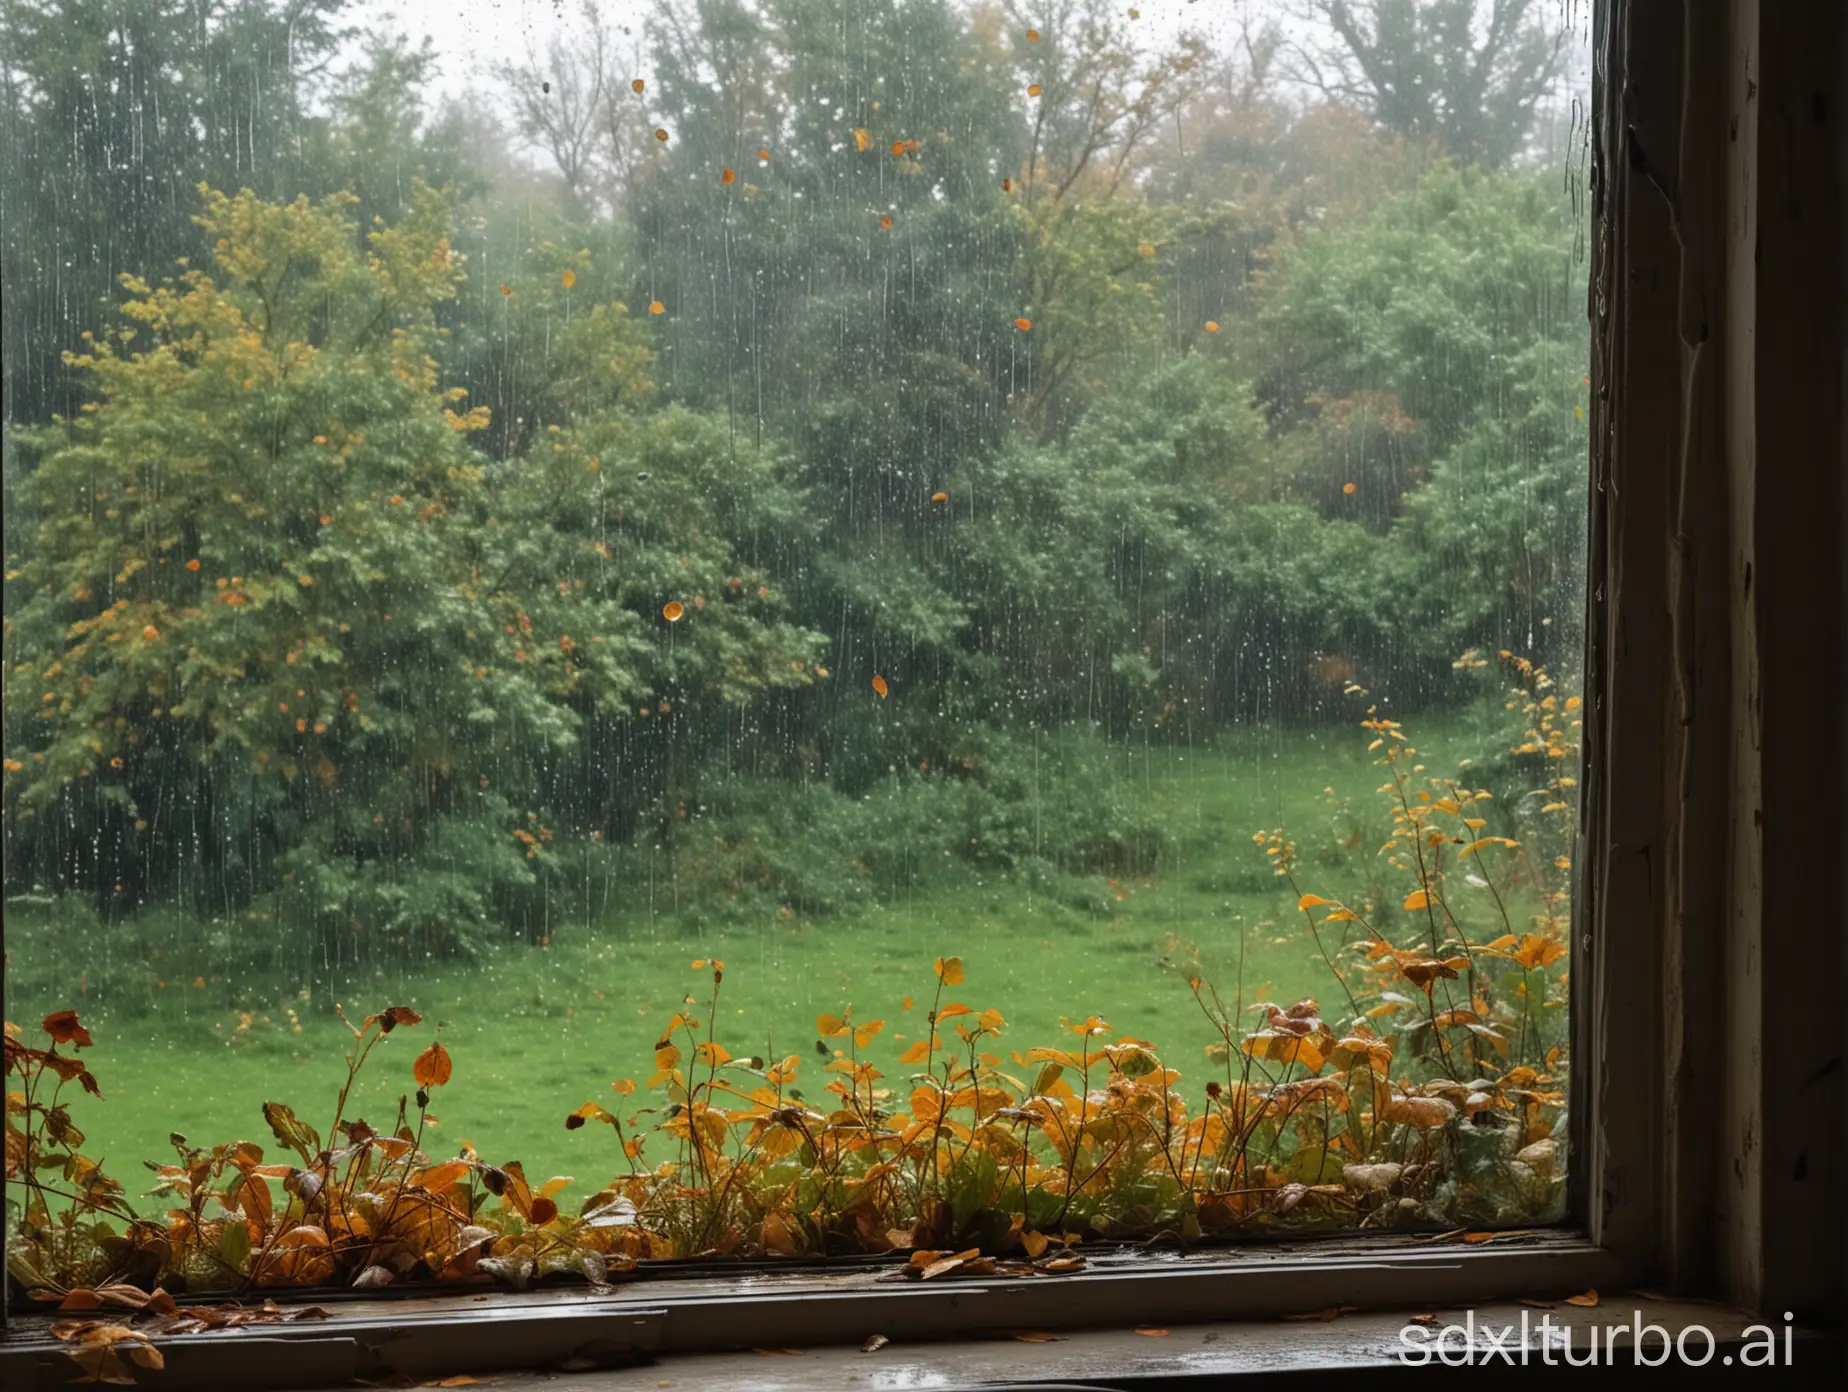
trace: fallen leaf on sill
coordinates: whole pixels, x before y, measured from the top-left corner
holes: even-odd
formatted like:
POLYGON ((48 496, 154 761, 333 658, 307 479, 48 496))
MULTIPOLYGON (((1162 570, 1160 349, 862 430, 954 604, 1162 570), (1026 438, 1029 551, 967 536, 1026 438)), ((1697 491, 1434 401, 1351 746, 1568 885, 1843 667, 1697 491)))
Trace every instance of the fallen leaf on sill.
POLYGON ((1310 1321, 1331 1322, 1346 1313, 1357 1311, 1358 1307, 1350 1306, 1333 1306, 1316 1311, 1287 1315, 1283 1318, 1293 1321, 1310 1321))
POLYGON ((1581 1307, 1594 1307, 1600 1304, 1600 1296, 1594 1287, 1581 1294, 1566 1297, 1565 1302, 1570 1305, 1581 1307))
POLYGON ((804 1356, 804 1350, 784 1347, 755 1347, 752 1351, 760 1355, 769 1356, 804 1356))
POLYGON ((1492 1232, 1476 1232, 1466 1233, 1463 1238, 1465 1243, 1478 1244, 1500 1239, 1515 1238, 1534 1234, 1534 1229, 1512 1229, 1492 1232))
POLYGON ((1435 1243, 1453 1240, 1465 1236, 1466 1229, 1456 1229, 1438 1233, 1417 1235, 1412 1240, 1425 1243, 1435 1243))
POLYGON ((1427 1328, 1436 1328, 1441 1327, 1443 1322, 1437 1315, 1428 1313, 1411 1316, 1407 1324, 1421 1326, 1427 1328))
POLYGON ((997 1330, 1000 1335, 1022 1342, 1033 1343, 1044 1343, 1064 1340, 1068 1337, 1048 1332, 1024 1329, 997 1330))
POLYGON ((1530 1298, 1521 1298, 1518 1303, 1526 1307, 1540 1309, 1556 1309, 1556 1303, 1549 1301, 1530 1298))
POLYGON ((1674 1298, 1669 1295, 1651 1290, 1638 1290, 1633 1293, 1644 1299, 1659 1302, 1666 1302, 1674 1298))
POLYGON ((470 1375, 457 1375, 439 1380, 429 1385, 441 1388, 451 1388, 475 1385, 480 1382, 480 1378, 470 1375))
POLYGON ((862 1352, 869 1353, 877 1352, 890 1342, 889 1338, 882 1334, 875 1334, 868 1337, 862 1345, 862 1352))
POLYGON ((1164 1337, 1169 1336, 1170 1332, 1167 1328, 1151 1327, 1138 1327, 1133 1331, 1138 1335, 1149 1337, 1164 1337))

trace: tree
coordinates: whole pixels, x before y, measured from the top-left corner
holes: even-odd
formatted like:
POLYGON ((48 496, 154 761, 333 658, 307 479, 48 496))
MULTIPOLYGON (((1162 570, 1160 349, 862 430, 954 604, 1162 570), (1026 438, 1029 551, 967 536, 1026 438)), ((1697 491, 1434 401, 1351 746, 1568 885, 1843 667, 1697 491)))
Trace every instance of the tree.
MULTIPOLYGON (((27 438, 42 461, 20 492, 37 530, 8 577, 6 725, 9 869, 51 886, 220 906, 275 891, 324 931, 310 940, 348 956, 376 938, 447 950, 479 941, 544 863, 549 820, 586 810, 547 793, 552 769, 573 757, 587 728, 606 729, 807 680, 812 640, 783 621, 759 570, 733 547, 775 490, 750 460, 721 465, 710 426, 682 414, 634 422, 603 397, 578 433, 555 426, 529 462, 493 468, 467 442, 487 417, 437 380, 435 307, 452 297, 461 274, 440 195, 419 190, 407 221, 355 241, 346 194, 319 205, 208 193, 200 224, 213 261, 158 287, 130 278, 124 326, 72 360, 101 392, 96 404, 27 438), (632 480, 655 472, 665 493, 632 480)), ((623 338, 619 306, 586 306, 578 378, 588 393, 623 338)))
POLYGON ((1563 44, 1548 32, 1536 0, 1304 0, 1303 17, 1327 38, 1302 40, 1291 47, 1302 76, 1327 96, 1362 104, 1385 130, 1419 143, 1434 142, 1442 154, 1499 169, 1524 154, 1540 100, 1552 90, 1563 60, 1563 44))
POLYGON ((1546 662, 1572 651, 1578 616, 1570 597, 1581 565, 1585 411, 1583 373, 1589 350, 1575 209, 1554 178, 1437 167, 1413 189, 1347 226, 1309 230, 1279 263, 1266 287, 1258 354, 1270 367, 1260 384, 1278 431, 1279 495, 1344 523, 1364 523, 1391 555, 1393 624, 1385 647, 1365 655, 1376 674, 1398 673, 1400 690, 1420 690, 1465 647, 1510 647, 1509 634, 1546 662))
POLYGON ((8 0, 0 14, 0 66, 5 82, 3 143, 9 170, 0 204, 0 272, 7 286, 0 333, 7 345, 4 391, 6 420, 43 420, 50 410, 76 407, 61 357, 81 329, 111 312, 119 274, 143 272, 201 252, 191 218, 190 190, 201 180, 287 198, 310 186, 299 154, 314 124, 308 101, 344 36, 338 22, 346 0, 8 0))

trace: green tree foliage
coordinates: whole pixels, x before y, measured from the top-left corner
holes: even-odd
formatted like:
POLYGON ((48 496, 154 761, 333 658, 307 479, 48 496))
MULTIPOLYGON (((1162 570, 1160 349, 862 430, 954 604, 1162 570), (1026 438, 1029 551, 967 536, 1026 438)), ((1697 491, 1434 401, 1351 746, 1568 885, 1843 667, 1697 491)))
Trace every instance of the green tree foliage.
POLYGON ((1273 420, 1285 428, 1278 450, 1282 491, 1333 518, 1361 522, 1384 536, 1395 570, 1390 647, 1369 654, 1371 670, 1424 684, 1456 650, 1516 641, 1549 659, 1570 651, 1579 631, 1575 595, 1581 563, 1588 330, 1575 267, 1578 242, 1571 203, 1549 177, 1484 174, 1442 166, 1356 224, 1306 234, 1271 280, 1260 322, 1273 420))
MULTIPOLYGON (((547 793, 553 765, 647 712, 747 700, 761 688, 803 681, 809 640, 785 623, 734 540, 773 523, 779 504, 758 468, 718 445, 714 427, 681 410, 643 419, 605 410, 513 466, 492 467, 466 440, 486 419, 438 384, 434 312, 461 278, 441 199, 422 191, 407 222, 356 242, 343 197, 321 206, 209 194, 201 220, 213 264, 156 287, 130 279, 124 327, 73 360, 97 384, 99 402, 30 437, 42 460, 22 491, 38 527, 28 559, 8 576, 8 800, 15 842, 40 880, 211 902, 289 884, 315 919, 446 947, 481 930, 544 854, 529 811, 582 805, 547 793), (660 611, 673 599, 688 622, 668 625, 660 611)), ((631 377, 645 361, 618 306, 585 306, 583 375, 613 360, 631 377)))
POLYGON ((5 408, 7 420, 42 420, 51 409, 72 410, 76 397, 59 364, 78 331, 110 314, 119 275, 157 273, 182 255, 198 255, 191 189, 202 180, 288 198, 310 186, 301 156, 313 91, 336 52, 345 0, 7 0, 0 13, 6 196, 0 199, 0 272, 4 274, 5 408))

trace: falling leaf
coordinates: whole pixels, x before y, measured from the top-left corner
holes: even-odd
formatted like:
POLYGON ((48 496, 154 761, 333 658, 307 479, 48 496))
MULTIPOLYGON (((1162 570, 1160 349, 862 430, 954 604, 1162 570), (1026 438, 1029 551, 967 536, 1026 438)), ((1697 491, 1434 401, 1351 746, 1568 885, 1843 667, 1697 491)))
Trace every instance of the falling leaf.
POLYGON ((664 314, 665 310, 665 305, 659 299, 650 301, 649 308, 650 315, 658 316, 664 314))
POLYGON ((855 128, 853 133, 856 149, 861 152, 870 149, 872 142, 870 132, 864 128, 855 128))
POLYGON ((1154 257, 1157 253, 1157 248, 1151 243, 1144 242, 1139 245, 1138 250, 1138 254, 1144 257, 1154 257))
POLYGON ((1013 322, 1017 330, 1023 333, 1029 332, 1032 327, 1032 323, 1029 319, 1022 317, 1016 317, 1013 322))
POLYGON ((1580 1294, 1571 1296, 1565 1298, 1565 1303, 1573 1306, 1589 1308, 1598 1306, 1600 1302, 1600 1295, 1594 1287, 1580 1294))
POLYGON ((962 984, 965 980, 964 964, 959 956, 939 957, 934 964, 935 975, 946 985, 951 986, 962 984))
POLYGON ((760 148, 757 152, 757 157, 760 163, 767 163, 770 158, 770 154, 768 150, 764 148, 760 148))
POLYGON ((1004 178, 1002 182, 1002 189, 1004 193, 1011 193, 1013 190, 1013 181, 1009 178, 1004 178))
POLYGON ((1027 89, 1027 93, 1029 97, 1036 98, 1041 95, 1042 89, 1040 84, 1035 83, 1029 85, 1027 89))
POLYGON ((683 604, 678 601, 668 601, 663 607, 662 612, 663 618, 670 623, 678 622, 683 616, 685 611, 683 604))
POLYGON ((632 81, 631 86, 633 91, 639 95, 644 93, 645 89, 645 83, 643 79, 637 78, 632 81))
POLYGON ((142 630, 141 635, 143 639, 151 642, 158 640, 160 636, 159 631, 154 625, 148 624, 142 630))
POLYGON ((196 572, 200 569, 201 564, 197 557, 186 562, 185 568, 189 571, 196 572))
POLYGON ((888 231, 893 225, 893 218, 889 215, 883 215, 880 219, 880 227, 888 231))
POLYGON ((449 1081, 453 1071, 453 1063, 447 1049, 439 1042, 431 1045, 418 1056, 413 1065, 413 1077, 418 1086, 425 1088, 442 1085, 449 1081))
POLYGON ((665 128, 658 128, 654 131, 654 135, 657 141, 665 143, 669 138, 669 134, 665 128))
POLYGON ((721 177, 721 183, 724 185, 730 185, 735 182, 736 176, 734 169, 727 167, 722 170, 721 177))
POLYGON ((888 685, 884 676, 875 674, 872 679, 872 688, 877 695, 883 698, 888 694, 888 685))
POLYGON ((1344 495, 1353 495, 1357 490, 1357 484, 1351 481, 1343 484, 1342 491, 1344 495))
POLYGON ((1205 331, 1210 334, 1215 334, 1219 331, 1220 325, 1215 321, 1208 320, 1204 325, 1205 331))
POLYGON ((561 279, 564 288, 569 289, 575 286, 576 280, 575 273, 569 269, 565 269, 562 273, 561 279))
POLYGON ((930 501, 934 504, 943 504, 948 502, 949 496, 947 492, 941 491, 932 493, 930 501))
MULTIPOLYGON (((503 296, 511 296, 513 292, 509 286, 503 284, 499 287, 503 296)), ((317 437, 317 443, 326 444, 325 437, 317 437)))

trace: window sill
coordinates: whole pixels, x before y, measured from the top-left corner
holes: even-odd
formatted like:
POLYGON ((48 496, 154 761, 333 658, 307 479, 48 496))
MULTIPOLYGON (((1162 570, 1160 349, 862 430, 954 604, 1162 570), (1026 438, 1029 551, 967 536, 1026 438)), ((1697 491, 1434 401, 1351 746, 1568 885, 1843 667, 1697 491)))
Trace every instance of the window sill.
MULTIPOLYGON (((878 1269, 637 1281, 603 1292, 561 1289, 522 1293, 471 1291, 418 1298, 343 1300, 328 1305, 330 1318, 160 1339, 165 1375, 140 1371, 140 1386, 252 1389, 347 1385, 355 1378, 424 1380, 518 1369, 621 1367, 668 1356, 724 1357, 716 1350, 747 1350, 749 1386, 784 1374, 754 1348, 800 1348, 843 1359, 871 1335, 882 1334, 899 1349, 950 1334, 962 1339, 1014 1329, 1094 1331, 1142 1323, 1178 1329, 1227 1319, 1270 1320, 1334 1309, 1463 1309, 1467 1305, 1622 1288, 1632 1277, 1616 1255, 1568 1233, 1542 1232, 1479 1244, 1439 1243, 1403 1238, 1344 1238, 1199 1253, 1100 1255, 1081 1273, 1057 1278, 950 1280, 938 1283, 882 1280, 878 1269)), ((15 1319, 0 1355, 0 1387, 59 1386, 72 1364, 48 1333, 49 1317, 15 1319)), ((1269 1344, 1232 1340, 1242 1358, 1266 1346, 1321 1357, 1333 1349, 1388 1344, 1355 1337, 1368 1324, 1354 1314, 1256 1328, 1284 1335, 1269 1344)), ((1064 1346, 986 1342, 936 1345, 931 1358, 964 1348, 979 1363, 1024 1348, 1045 1362, 1045 1350, 1064 1346)), ((816 1386, 812 1364, 786 1371, 799 1385, 816 1386)), ((1403 1317, 1380 1318, 1395 1343, 1403 1317)), ((1139 1349, 1156 1341, 1128 1335, 1139 1349)))

